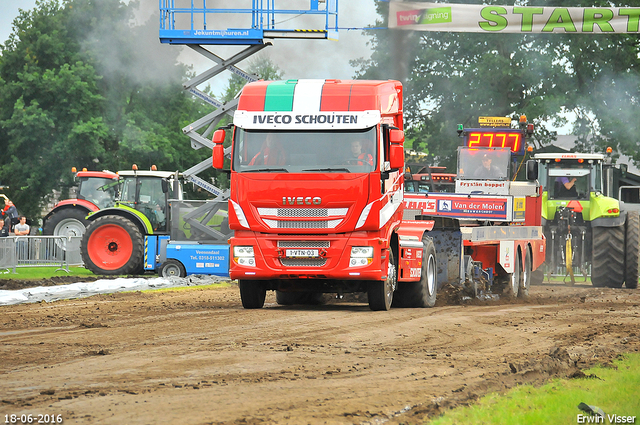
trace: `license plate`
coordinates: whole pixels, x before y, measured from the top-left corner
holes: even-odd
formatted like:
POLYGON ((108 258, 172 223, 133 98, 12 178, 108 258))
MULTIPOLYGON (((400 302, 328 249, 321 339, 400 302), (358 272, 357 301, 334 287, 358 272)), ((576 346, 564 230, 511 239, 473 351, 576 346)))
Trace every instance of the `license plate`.
POLYGON ((286 249, 285 253, 286 257, 318 257, 319 255, 319 250, 317 249, 286 249))

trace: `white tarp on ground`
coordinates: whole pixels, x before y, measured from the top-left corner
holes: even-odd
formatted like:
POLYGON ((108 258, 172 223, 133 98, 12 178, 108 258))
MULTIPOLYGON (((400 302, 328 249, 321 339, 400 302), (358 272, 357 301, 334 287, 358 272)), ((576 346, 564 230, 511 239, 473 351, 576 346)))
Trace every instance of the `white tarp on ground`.
POLYGON ((99 280, 92 282, 82 282, 64 285, 52 286, 45 286, 15 290, 0 290, 0 306, 44 301, 48 302, 60 300, 86 297, 101 294, 130 291, 201 285, 211 284, 230 280, 226 277, 193 275, 185 278, 123 278, 99 280))

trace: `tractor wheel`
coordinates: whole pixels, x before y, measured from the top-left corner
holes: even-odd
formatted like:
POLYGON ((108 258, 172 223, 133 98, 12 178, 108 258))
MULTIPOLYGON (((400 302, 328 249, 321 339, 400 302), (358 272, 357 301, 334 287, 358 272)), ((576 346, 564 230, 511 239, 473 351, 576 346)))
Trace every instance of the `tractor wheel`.
POLYGON ((503 294, 508 298, 518 298, 519 290, 522 285, 523 274, 522 271, 522 266, 521 253, 518 251, 516 255, 514 266, 514 271, 509 275, 505 286, 503 290, 503 294))
POLYGON ((81 252, 85 267, 96 274, 115 275, 121 275, 134 274, 143 267, 144 239, 139 229, 130 221, 124 217, 109 215, 97 219, 89 225, 82 239, 81 252))
POLYGON ((591 279, 593 287, 603 287, 620 288, 624 280, 624 269, 625 257, 624 253, 625 245, 624 241, 625 226, 619 226, 617 227, 594 227, 592 230, 592 268, 591 279))
POLYGON ((159 276, 164 277, 186 277, 186 272, 185 268, 182 263, 174 259, 169 259, 163 263, 160 267, 158 271, 159 276))
POLYGON ((625 286, 629 289, 636 289, 638 285, 640 262, 640 217, 638 211, 629 211, 627 214, 626 227, 625 250, 625 286))
MULTIPOLYGON (((47 220, 43 228, 43 234, 48 235, 70 237, 82 237, 85 232, 86 228, 90 223, 86 218, 88 211, 76 208, 63 208, 53 213, 47 220)), ((61 248, 66 251, 66 241, 61 243, 61 248)))
POLYGON ((437 272, 436 251, 432 238, 425 236, 422 240, 424 245, 423 252, 423 257, 421 273, 421 279, 416 282, 404 282, 398 284, 398 288, 394 296, 393 307, 419 307, 417 308, 432 307, 435 305, 437 294, 437 272))
POLYGON ((390 309, 393 299, 394 291, 397 286, 397 268, 394 254, 392 249, 389 249, 389 254, 387 277, 384 281, 374 281, 370 282, 368 290, 368 300, 370 309, 374 311, 385 311, 390 309))
POLYGON ((529 288, 533 278, 532 265, 532 256, 528 247, 524 247, 526 251, 525 256, 524 268, 522 272, 522 276, 518 292, 518 297, 523 298, 528 297, 529 293, 529 288))
POLYGON ((245 309, 261 309, 264 305, 266 294, 266 287, 264 281, 256 280, 239 280, 240 293, 242 304, 245 309))

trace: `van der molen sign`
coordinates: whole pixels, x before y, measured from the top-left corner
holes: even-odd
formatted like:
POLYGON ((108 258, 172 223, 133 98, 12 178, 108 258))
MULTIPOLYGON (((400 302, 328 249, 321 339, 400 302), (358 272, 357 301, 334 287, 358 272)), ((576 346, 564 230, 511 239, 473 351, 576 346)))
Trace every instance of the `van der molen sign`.
POLYGON ((594 34, 640 33, 640 8, 626 7, 538 7, 456 4, 390 1, 389 10, 389 28, 424 31, 470 32, 491 33, 554 33, 571 34, 575 33, 594 34))

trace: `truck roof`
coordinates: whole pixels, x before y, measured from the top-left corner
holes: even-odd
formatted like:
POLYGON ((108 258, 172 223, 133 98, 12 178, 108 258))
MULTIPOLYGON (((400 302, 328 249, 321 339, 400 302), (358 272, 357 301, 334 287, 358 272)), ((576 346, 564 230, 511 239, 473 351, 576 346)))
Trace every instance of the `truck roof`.
POLYGON ((268 81, 258 81, 245 85, 242 90, 237 109, 247 111, 299 111, 303 112, 324 111, 357 111, 378 110, 383 115, 392 115, 402 111, 402 85, 399 81, 391 80, 344 80, 302 79, 300 80, 268 81))
POLYGON ((119 175, 115 173, 107 170, 102 170, 104 171, 77 171, 76 176, 80 178, 83 177, 89 177, 104 178, 117 179, 119 175))
POLYGON ((533 159, 554 159, 558 158, 563 159, 575 159, 598 160, 602 160, 606 157, 604 154, 586 153, 543 153, 539 154, 535 154, 533 159))

